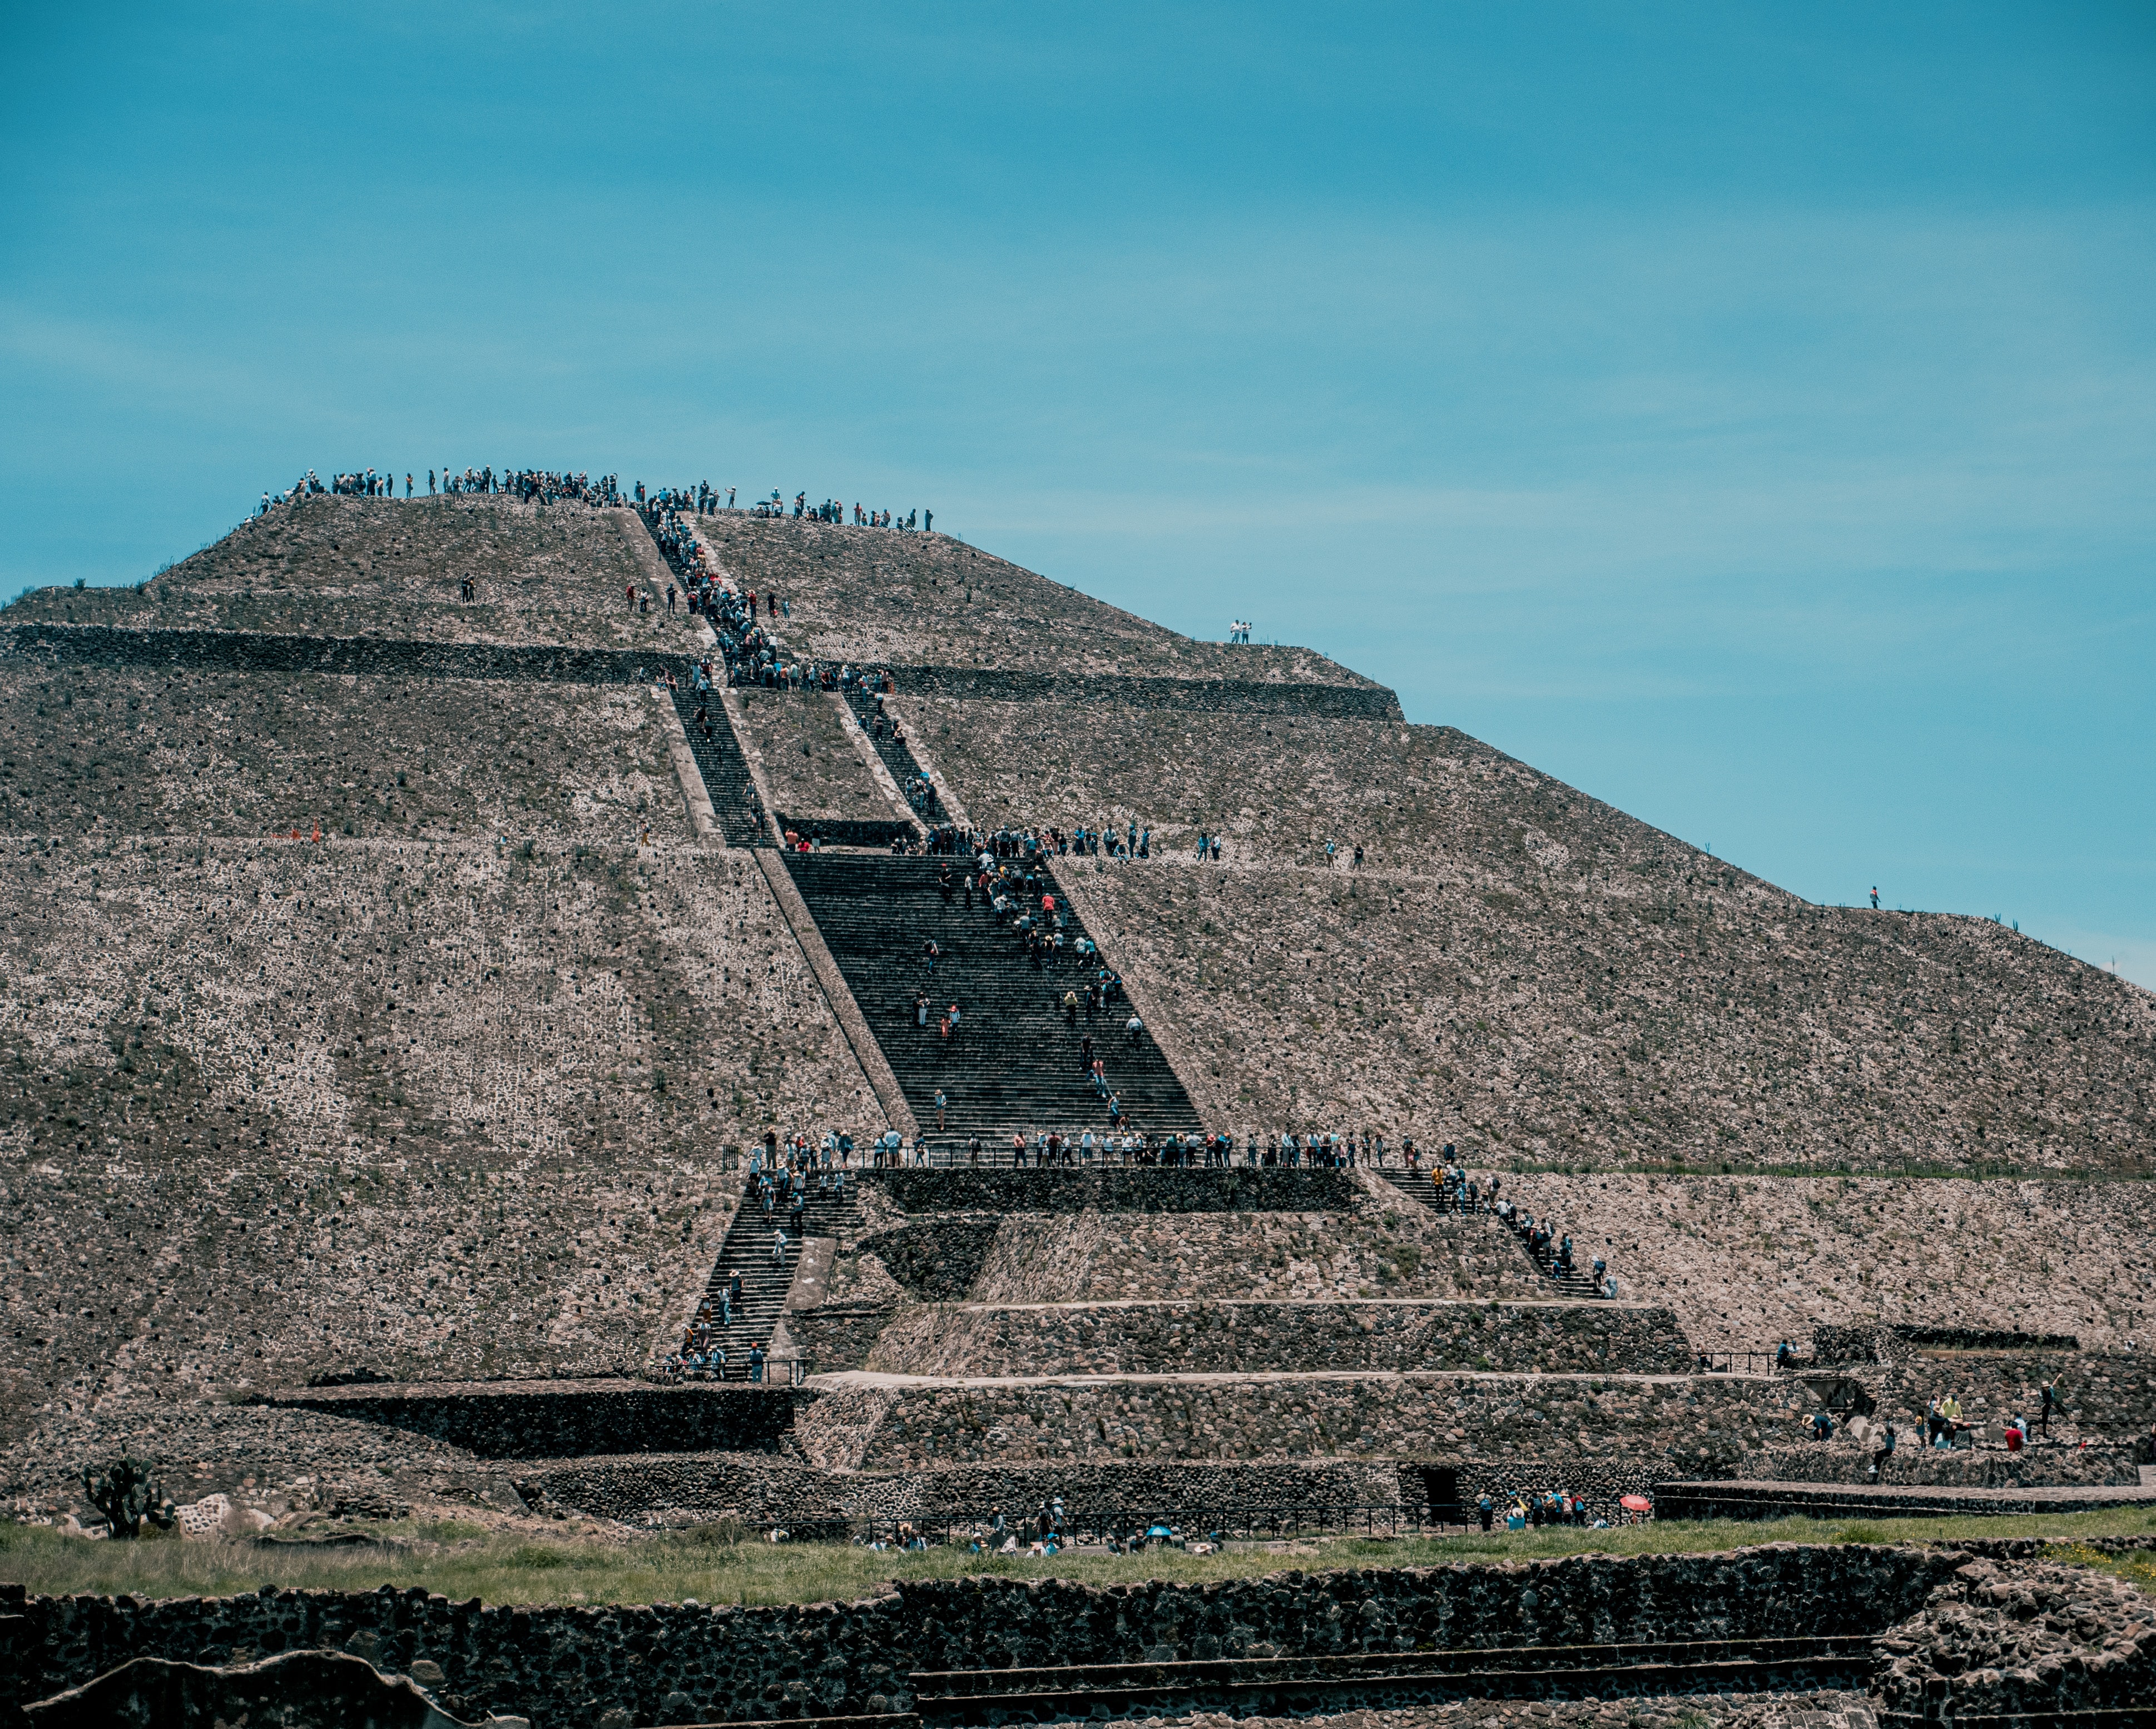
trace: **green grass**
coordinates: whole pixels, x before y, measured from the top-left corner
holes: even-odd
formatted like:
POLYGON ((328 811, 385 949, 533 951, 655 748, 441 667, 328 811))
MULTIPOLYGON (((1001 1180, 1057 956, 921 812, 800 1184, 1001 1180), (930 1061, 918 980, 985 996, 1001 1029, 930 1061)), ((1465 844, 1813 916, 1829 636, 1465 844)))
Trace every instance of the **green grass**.
POLYGON ((2141 1550, 2110 1556, 2087 1546, 2085 1542, 2064 1543, 2048 1552, 2047 1557, 2056 1562, 2093 1567, 2112 1573, 2149 1595, 2156 1598, 2156 1553, 2141 1550))
MULTIPOLYGON (((1702 1552, 1774 1542, 1892 1542, 1982 1537, 2041 1537, 2075 1547, 2074 1560, 2096 1552, 2079 1547, 2092 1537, 2156 1533, 2156 1511, 2135 1506, 2076 1515, 1843 1521, 1670 1521, 1603 1531, 1562 1530, 1394 1541, 1346 1538, 1303 1544, 1286 1553, 1250 1544, 1206 1557, 1163 1551, 1137 1557, 1077 1554, 1045 1559, 982 1557, 947 1548, 907 1555, 831 1543, 732 1542, 715 1527, 651 1537, 572 1532, 542 1538, 488 1533, 476 1526, 406 1522, 367 1528, 399 1547, 301 1552, 258 1549, 244 1543, 166 1540, 126 1545, 65 1537, 47 1528, 0 1525, 0 1578, 38 1593, 126 1593, 144 1598, 239 1593, 268 1585, 365 1591, 386 1583, 497 1603, 627 1603, 683 1601, 755 1604, 845 1600, 871 1594, 889 1582, 980 1574, 1012 1578, 1058 1576, 1090 1583, 1204 1582, 1279 1572, 1546 1558, 1581 1553, 1702 1552)), ((2156 1590, 2156 1566, 2135 1557, 2104 1565, 2156 1590)))

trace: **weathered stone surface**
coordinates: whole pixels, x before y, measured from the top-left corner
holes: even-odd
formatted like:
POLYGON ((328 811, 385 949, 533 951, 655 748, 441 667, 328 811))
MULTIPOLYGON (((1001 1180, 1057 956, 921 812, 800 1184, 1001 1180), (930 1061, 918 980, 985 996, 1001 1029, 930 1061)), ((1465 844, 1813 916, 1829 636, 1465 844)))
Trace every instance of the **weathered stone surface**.
POLYGON ((1121 678, 1218 685, 1226 682, 1322 685, 1391 695, 1381 687, 1312 650, 1196 642, 947 536, 722 515, 698 518, 698 529, 726 571, 747 587, 784 596, 790 616, 765 622, 794 654, 824 660, 944 669, 949 676, 983 673, 1040 676, 1066 682, 1121 678))
POLYGON ((1532 1172, 1505 1177, 1507 1190, 1528 1211, 1563 1219, 1617 1269, 1626 1295, 1668 1304, 1701 1347, 1768 1350, 1784 1338, 1801 1350, 1819 1321, 1948 1324, 2074 1334, 2093 1350, 2148 1342, 2156 1324, 2156 1186, 2143 1182, 2018 1183, 1894 1177, 1579 1175, 1532 1172))
POLYGON ((820 1397, 796 1413, 796 1433, 805 1456, 826 1468, 907 1467, 995 1462, 1395 1458, 1459 1465, 1501 1485, 1572 1480, 1642 1487, 1665 1477, 1727 1475, 1746 1453, 1796 1442, 1805 1429, 1789 1390, 1763 1379, 1315 1372, 1311 1373, 933 1380, 856 1373, 815 1378, 820 1397))
POLYGON ((290 833, 415 841, 582 840, 605 845, 634 844, 647 824, 672 829, 680 800, 649 691, 634 687, 596 690, 454 680, 42 667, 14 656, 0 659, 0 721, 9 737, 0 769, 0 823, 8 832, 79 836, 275 836, 290 833), (25 748, 17 741, 42 733, 59 737, 45 748, 25 748))
POLYGON ((648 582, 636 542, 649 541, 630 510, 572 505, 539 507, 498 496, 465 495, 407 501, 324 495, 281 506, 134 587, 34 590, 7 609, 9 622, 69 623, 134 628, 233 629, 305 637, 383 639, 689 652, 698 636, 687 614, 630 611, 624 591, 648 582), (459 582, 469 575, 478 587, 475 602, 459 599, 459 582))
POLYGON ((1547 1295, 1548 1287, 1516 1242, 1486 1218, 1437 1217, 1395 1195, 1387 1198, 1365 1190, 1339 1213, 1291 1211, 1173 1215, 1152 1213, 1015 1214, 1004 1220, 968 1295, 983 1302, 1096 1302, 1118 1299, 1249 1299, 1314 1301, 1380 1296, 1518 1300, 1547 1295))
POLYGON ((1989 1560, 1973 1560, 1938 1586, 1920 1613, 1892 1630, 1882 1644, 1889 1665, 1875 1686, 1883 1708, 1935 1721, 2005 1716, 2021 1712, 2114 1709, 2156 1701, 2156 1601, 2123 1581, 2090 1569, 2055 1566, 2003 1567, 1989 1560))
POLYGON ((33 1412, 293 1384, 327 1372, 456 1377, 633 1372, 692 1312, 741 1181, 721 1156, 774 1125, 880 1130, 880 1112, 756 870, 739 854, 582 846, 534 849, 238 842, 85 842, 0 849, 0 880, 15 910, 0 931, 0 1208, 9 1276, 0 1283, 0 1433, 23 1435, 33 1412))
POLYGON ((882 1332, 865 1366, 878 1372, 946 1377, 1296 1371, 1318 1363, 1339 1370, 1468 1370, 1551 1373, 1681 1374, 1689 1370, 1691 1352, 1666 1310, 1630 1304, 1522 1304, 1384 1300, 1348 1302, 1122 1301, 1076 1305, 944 1306, 911 1308, 882 1332))
POLYGON ((42 1697, 140 1655, 200 1661, 232 1652, 340 1648, 394 1672, 429 1661, 444 1671, 437 1696, 462 1715, 517 1711, 542 1729, 593 1721, 611 1707, 654 1721, 670 1691, 683 1696, 671 1720, 908 1709, 906 1678, 911 1670, 1198 1659, 1247 1655, 1312 1655, 1535 1644, 1558 1644, 1878 1632, 1917 1613, 1965 1557, 1915 1549, 1778 1545, 1712 1555, 1576 1557, 1552 1562, 1269 1575, 1193 1587, 1158 1583, 1111 1587, 987 1577, 903 1583, 880 1596, 851 1603, 772 1607, 487 1608, 388 1588, 370 1593, 272 1591, 237 1598, 47 1598, 0 1600, 32 1627, 24 1691, 42 1697))
POLYGON ((759 752, 777 808, 788 818, 819 823, 891 823, 896 815, 854 743, 846 735, 832 698, 823 692, 743 687, 737 691, 740 710, 759 752))
MULTIPOLYGON (((444 1713, 408 1676, 386 1676, 362 1658, 333 1650, 287 1651, 255 1663, 220 1667, 157 1658, 137 1658, 84 1685, 25 1706, 24 1717, 38 1729, 159 1729, 159 1726, 229 1721, 299 1729, 468 1729, 467 1720, 444 1713)), ((490 1716, 485 1721, 509 1729, 523 1720, 490 1716)))

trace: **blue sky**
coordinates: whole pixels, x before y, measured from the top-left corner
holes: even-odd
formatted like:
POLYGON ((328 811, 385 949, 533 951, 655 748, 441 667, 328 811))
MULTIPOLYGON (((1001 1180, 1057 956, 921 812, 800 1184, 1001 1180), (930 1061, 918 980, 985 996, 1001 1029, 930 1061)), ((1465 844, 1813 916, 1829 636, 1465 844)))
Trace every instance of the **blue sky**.
POLYGON ((1989 914, 2156 987, 2156 13, 2145 6, 814 8, 11 8, 1 80, 0 595, 49 582, 132 580, 223 532, 262 491, 309 468, 539 463, 937 509, 938 526, 1195 634, 1249 616, 1262 637, 1310 643, 1398 687, 1411 719, 1453 724, 1805 895, 1989 914))

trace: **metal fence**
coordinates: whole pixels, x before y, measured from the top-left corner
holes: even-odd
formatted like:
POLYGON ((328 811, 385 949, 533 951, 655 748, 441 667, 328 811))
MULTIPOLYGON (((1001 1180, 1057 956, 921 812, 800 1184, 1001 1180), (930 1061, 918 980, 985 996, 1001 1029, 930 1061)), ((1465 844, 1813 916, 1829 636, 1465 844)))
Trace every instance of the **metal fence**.
POLYGON ((656 1378, 669 1385, 730 1384, 762 1384, 799 1387, 814 1371, 814 1359, 800 1353, 784 1353, 770 1357, 761 1366, 752 1365, 745 1358, 696 1369, 684 1369, 677 1372, 658 1372, 656 1378))
POLYGON ((1776 1352, 1770 1351, 1701 1351, 1697 1354, 1696 1365, 1698 1372, 1761 1374, 1773 1371, 1776 1363, 1776 1352))

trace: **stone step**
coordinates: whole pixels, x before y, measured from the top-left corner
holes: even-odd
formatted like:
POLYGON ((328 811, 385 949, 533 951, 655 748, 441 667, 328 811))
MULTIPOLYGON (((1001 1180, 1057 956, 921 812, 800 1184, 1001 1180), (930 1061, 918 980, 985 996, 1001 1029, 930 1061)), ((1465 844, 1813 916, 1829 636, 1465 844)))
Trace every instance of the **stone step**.
POLYGON ((1312 1657, 1261 1658, 914 1673, 915 1709, 928 1722, 983 1724, 1183 1715, 1199 1711, 1225 1711, 1235 1716, 1283 1716, 1357 1708, 1399 1708, 1460 1699, 1561 1699, 1862 1687, 1877 1667, 1876 1642, 1870 1637, 1814 1636, 1799 1638, 1491 1648, 1312 1657))

